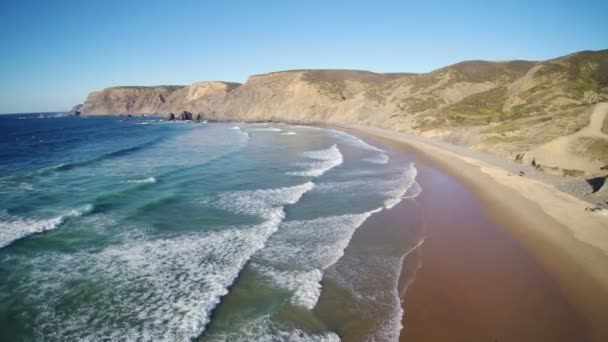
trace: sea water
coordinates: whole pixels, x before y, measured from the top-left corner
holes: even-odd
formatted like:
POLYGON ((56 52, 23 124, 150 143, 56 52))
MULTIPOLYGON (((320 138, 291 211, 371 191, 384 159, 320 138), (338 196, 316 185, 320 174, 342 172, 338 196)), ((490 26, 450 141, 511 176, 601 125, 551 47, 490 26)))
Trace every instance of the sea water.
MULTIPOLYGON (((368 228, 370 236, 389 234, 386 239, 353 242, 353 237, 366 221, 399 205, 413 205, 421 190, 416 181, 417 166, 404 156, 373 146, 353 136, 331 129, 279 124, 165 122, 157 118, 80 117, 40 114, 0 116, 0 341, 193 341, 339 341, 346 331, 355 331, 360 340, 397 340, 402 318, 399 281, 405 254, 421 242, 416 233, 400 239, 383 231, 384 225, 368 228)), ((403 232, 412 217, 402 217, 404 224, 390 229, 403 232)))

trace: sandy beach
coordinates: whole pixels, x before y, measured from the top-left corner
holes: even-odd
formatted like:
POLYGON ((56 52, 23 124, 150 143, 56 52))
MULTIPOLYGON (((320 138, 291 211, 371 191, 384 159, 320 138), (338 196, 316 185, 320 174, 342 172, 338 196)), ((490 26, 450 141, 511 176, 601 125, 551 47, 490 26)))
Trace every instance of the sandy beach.
POLYGON ((408 287, 403 300, 405 315, 401 340, 407 341, 608 341, 608 328, 605 324, 608 317, 608 216, 584 211, 591 204, 565 193, 538 177, 519 176, 518 168, 531 172, 522 166, 480 158, 479 154, 436 141, 381 129, 354 127, 343 128, 371 142, 378 142, 416 157, 420 183, 423 189, 420 200, 426 238, 421 250, 421 266, 413 283, 408 287))

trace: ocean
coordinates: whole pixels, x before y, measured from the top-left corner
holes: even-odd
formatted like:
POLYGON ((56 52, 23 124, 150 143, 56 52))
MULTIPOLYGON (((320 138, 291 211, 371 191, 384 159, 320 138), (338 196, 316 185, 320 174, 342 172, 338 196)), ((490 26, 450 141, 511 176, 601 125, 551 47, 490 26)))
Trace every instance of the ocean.
POLYGON ((50 113, 0 115, 0 341, 337 341, 342 340, 397 341, 402 325, 401 295, 410 277, 402 272, 409 253, 422 243, 422 235, 416 227, 416 197, 422 190, 416 182, 417 167, 411 158, 382 146, 373 146, 356 137, 334 129, 273 123, 201 123, 167 122, 155 117, 69 117, 50 113), (404 207, 398 220, 383 222, 381 216, 404 207))

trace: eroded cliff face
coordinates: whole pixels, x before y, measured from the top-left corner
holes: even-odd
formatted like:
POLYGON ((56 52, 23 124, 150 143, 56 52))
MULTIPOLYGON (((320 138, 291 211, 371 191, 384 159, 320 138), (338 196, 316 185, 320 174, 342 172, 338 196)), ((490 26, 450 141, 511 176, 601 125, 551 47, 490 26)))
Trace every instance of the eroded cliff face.
POLYGON ((139 114, 160 114, 177 113, 183 111, 187 111, 197 114, 214 113, 215 109, 220 108, 226 95, 241 84, 236 83, 211 81, 195 83, 189 86, 164 86, 142 87, 133 86, 127 87, 117 87, 107 88, 98 92, 91 92, 83 105, 79 109, 83 115, 139 114))
POLYGON ((132 114, 161 114, 161 108, 165 103, 167 98, 175 92, 183 88, 183 86, 159 86, 149 87, 130 86, 126 87, 119 87, 107 88, 97 92, 90 92, 80 111, 84 115, 132 114))
MULTIPOLYGON (((386 128, 440 138, 511 158, 523 152, 530 151, 559 137, 573 133, 588 125, 592 107, 597 103, 608 100, 608 50, 580 52, 544 62, 516 61, 497 62, 477 61, 463 62, 424 74, 382 74, 365 71, 347 70, 294 70, 252 76, 243 84, 220 82, 200 82, 189 86, 119 87, 91 93, 80 110, 83 115, 108 114, 165 114, 186 111, 201 115, 208 120, 265 121, 356 124, 386 128)), ((608 164, 608 143, 601 139, 593 143, 596 151, 588 157, 595 158, 596 164, 608 164)))

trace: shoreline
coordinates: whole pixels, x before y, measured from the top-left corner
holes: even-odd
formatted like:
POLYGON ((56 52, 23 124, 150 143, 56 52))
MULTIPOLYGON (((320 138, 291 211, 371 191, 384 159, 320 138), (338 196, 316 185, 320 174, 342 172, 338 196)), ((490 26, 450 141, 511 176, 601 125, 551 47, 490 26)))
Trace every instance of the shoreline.
MULTIPOLYGON (((584 210, 589 204, 538 180, 522 177, 490 163, 436 146, 437 142, 425 142, 423 138, 392 131, 374 128, 349 126, 333 126, 360 137, 378 141, 398 151, 410 154, 418 158, 424 164, 438 169, 463 184, 472 194, 491 223, 505 233, 505 237, 491 239, 506 240, 511 239, 523 247, 523 252, 529 252, 531 259, 539 264, 541 271, 550 275, 550 280, 555 282, 566 299, 584 318, 584 324, 588 326, 589 341, 604 341, 608 339, 608 327, 604 325, 608 317, 608 235, 608 217, 589 213, 584 210)), ((411 288, 406 291, 405 301, 410 302, 412 296, 425 297, 424 288, 415 292, 414 288, 423 286, 417 276, 411 288)), ((425 268, 425 255, 435 253, 428 246, 422 245, 422 273, 425 268)), ((411 313, 404 323, 407 332, 407 321, 417 322, 416 313, 411 313)), ((426 298, 427 304, 440 305, 435 298, 426 298)), ((510 249, 504 256, 509 257, 508 253, 523 254, 510 249)), ((461 242, 456 235, 452 244, 461 242)), ((444 287, 443 295, 452 294, 444 287)), ((457 317, 461 312, 450 312, 457 317)), ((407 313, 408 305, 403 308, 407 313)), ((426 190, 423 185, 423 197, 426 190)))

